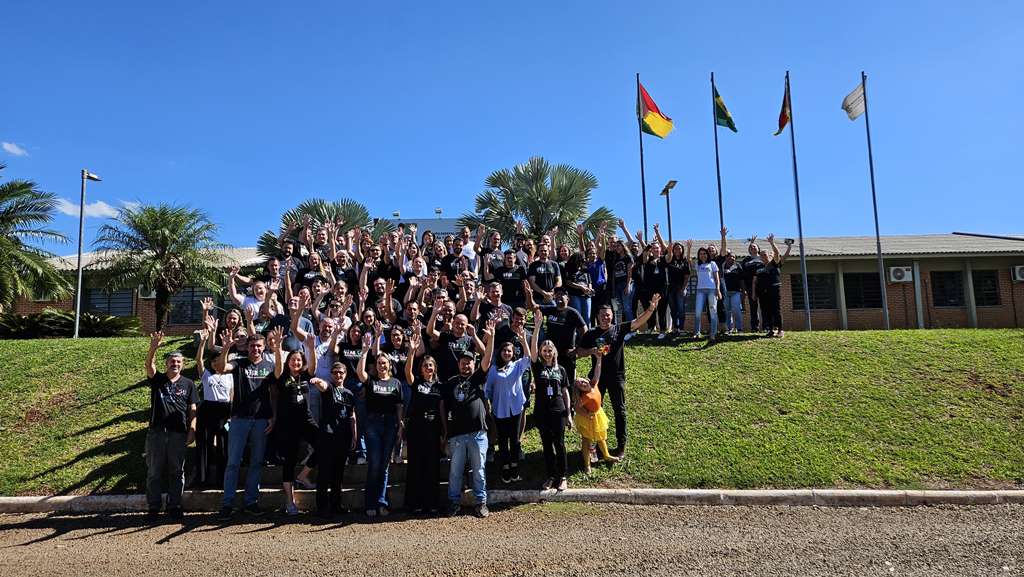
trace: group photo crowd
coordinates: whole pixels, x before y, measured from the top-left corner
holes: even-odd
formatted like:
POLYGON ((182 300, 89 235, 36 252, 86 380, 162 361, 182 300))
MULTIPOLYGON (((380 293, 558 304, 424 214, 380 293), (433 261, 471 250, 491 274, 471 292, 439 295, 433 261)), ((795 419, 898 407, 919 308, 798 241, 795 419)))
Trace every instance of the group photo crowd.
POLYGON ((707 339, 707 345, 743 332, 782 338, 781 269, 790 252, 792 240, 781 250, 770 233, 762 245, 752 236, 738 258, 726 242, 727 228, 721 228, 721 243, 695 246, 693 241, 665 243, 657 224, 649 243, 618 219, 622 237, 602 226, 589 236, 579 224, 574 245, 558 243, 558 229, 531 239, 520 225, 511 242, 483 226, 442 237, 408 224, 375 236, 362 226, 344 230, 344 222, 315 223, 307 216, 295 230, 282 232, 278 252, 249 275, 232 266, 227 275, 225 308, 203 298, 203 328, 196 334, 195 381, 185 376, 185 355, 177 350, 165 354, 162 371, 155 361, 164 333, 152 333, 146 366, 152 409, 146 438, 147 504, 152 518, 165 511, 180 518, 185 486, 223 490, 219 518, 229 521, 239 508, 235 498, 244 472, 243 512, 262 515, 259 499, 263 465, 280 465, 286 516, 298 515, 294 489, 316 489, 316 513, 326 518, 346 512, 341 499, 346 464, 366 465, 363 512, 370 518, 390 515, 389 472, 392 463, 406 463, 404 507, 410 514, 460 514, 464 487, 471 489, 474 515, 487 517, 487 484, 525 482, 544 490, 567 489, 571 445, 579 447, 579 471, 588 475, 594 465, 612 466, 626 456, 628 439, 625 343, 641 332, 656 342, 667 338, 707 339), (523 437, 529 427, 538 430, 543 454, 544 478, 522 479, 523 437), (696 296, 693 329, 686 327, 687 301, 696 296), (442 494, 442 465, 448 462, 447 495, 442 494), (609 428, 613 421, 615 444, 609 448, 609 428), (604 411, 607 396, 613 419, 604 411))

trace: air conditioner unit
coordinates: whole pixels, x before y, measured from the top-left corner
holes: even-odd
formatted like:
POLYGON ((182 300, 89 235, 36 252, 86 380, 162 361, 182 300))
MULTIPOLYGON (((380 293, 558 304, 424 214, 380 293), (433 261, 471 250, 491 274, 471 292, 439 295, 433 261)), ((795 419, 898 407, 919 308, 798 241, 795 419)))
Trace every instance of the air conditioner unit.
POLYGON ((1018 282, 1024 282, 1024 265, 1017 265, 1012 267, 1012 275, 1013 281, 1018 282))
POLYGON ((147 291, 145 287, 141 285, 139 285, 137 290, 139 299, 156 299, 156 293, 155 289, 147 291))
POLYGON ((914 279, 913 274, 913 267, 889 267, 889 281, 893 283, 904 283, 913 282, 914 279))

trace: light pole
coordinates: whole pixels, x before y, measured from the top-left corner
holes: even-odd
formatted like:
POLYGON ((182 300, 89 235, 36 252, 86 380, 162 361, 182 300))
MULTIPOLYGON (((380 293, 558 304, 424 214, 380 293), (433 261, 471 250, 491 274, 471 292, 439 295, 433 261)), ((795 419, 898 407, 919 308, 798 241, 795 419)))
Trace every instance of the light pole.
POLYGON ((667 222, 668 230, 668 240, 671 245, 672 239, 672 229, 670 203, 670 192, 678 182, 675 180, 669 180, 660 194, 665 197, 666 201, 667 222))
POLYGON ((86 180, 101 181, 100 177, 91 173, 86 169, 82 169, 81 174, 80 215, 78 242, 77 267, 77 283, 75 297, 75 312, 74 331, 73 338, 79 338, 79 325, 81 310, 82 274, 82 256, 84 229, 84 212, 86 188, 86 180))

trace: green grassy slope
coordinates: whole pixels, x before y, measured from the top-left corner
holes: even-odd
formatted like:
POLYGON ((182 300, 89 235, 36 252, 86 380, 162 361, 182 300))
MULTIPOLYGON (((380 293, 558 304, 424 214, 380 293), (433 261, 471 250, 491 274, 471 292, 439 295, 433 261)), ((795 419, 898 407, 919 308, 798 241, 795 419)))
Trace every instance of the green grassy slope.
MULTIPOLYGON (((706 348, 703 343, 635 341, 627 348, 630 440, 628 461, 610 470, 599 468, 587 479, 578 472, 578 437, 572 433, 567 440, 574 485, 628 485, 670 487, 1006 487, 1024 484, 1024 444, 1021 421, 1024 410, 1024 331, 992 330, 790 333, 783 340, 738 340, 706 348)), ((140 491, 144 477, 142 451, 148 403, 147 390, 133 387, 141 378, 145 338, 0 342, 0 495, 140 491)), ((536 431, 527 433, 527 488, 540 480, 542 467, 536 431)))

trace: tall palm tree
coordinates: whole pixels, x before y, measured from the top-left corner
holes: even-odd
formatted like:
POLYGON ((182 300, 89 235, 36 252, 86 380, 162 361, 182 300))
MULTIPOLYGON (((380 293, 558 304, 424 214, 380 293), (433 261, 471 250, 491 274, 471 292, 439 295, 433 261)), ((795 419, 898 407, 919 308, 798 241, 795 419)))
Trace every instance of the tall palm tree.
POLYGON ((394 224, 386 219, 371 219, 368 209, 362 204, 349 198, 336 201, 329 201, 321 199, 307 199, 294 208, 286 211, 281 218, 281 224, 278 234, 268 230, 261 234, 257 242, 257 250, 260 255, 267 257, 278 255, 282 243, 286 240, 298 240, 306 218, 310 219, 311 226, 315 229, 328 222, 343 222, 340 232, 346 232, 356 227, 369 229, 375 239, 381 235, 394 229, 394 224))
POLYGON ((510 169, 501 169, 490 174, 485 181, 486 189, 477 195, 475 202, 475 212, 464 214, 459 220, 460 225, 476 228, 481 225, 500 232, 504 238, 511 239, 515 234, 518 222, 522 222, 526 235, 536 238, 557 227, 559 242, 572 243, 577 241, 576 225, 582 222, 585 234, 593 236, 603 224, 613 231, 617 219, 610 210, 602 206, 589 213, 592 190, 598 187, 598 181, 590 172, 564 164, 553 165, 541 157, 535 157, 510 169))
MULTIPOLYGON (((10 309, 19 296, 28 297, 34 293, 49 298, 61 298, 70 294, 70 281, 58 271, 49 260, 53 254, 41 248, 26 243, 30 240, 66 243, 68 239, 62 234, 46 227, 53 217, 57 202, 57 195, 39 190, 34 182, 25 180, 13 180, 0 184, 0 311, 10 309)), ((0 171, 7 166, 0 163, 0 171)))
POLYGON ((201 210, 161 203, 157 205, 143 205, 136 208, 122 208, 113 223, 102 225, 92 246, 103 254, 96 265, 103 276, 108 289, 139 285, 146 289, 155 291, 156 329, 161 330, 166 322, 170 307, 170 296, 187 286, 201 286, 215 292, 221 291, 222 267, 226 264, 220 251, 227 247, 215 239, 217 228, 201 210))

